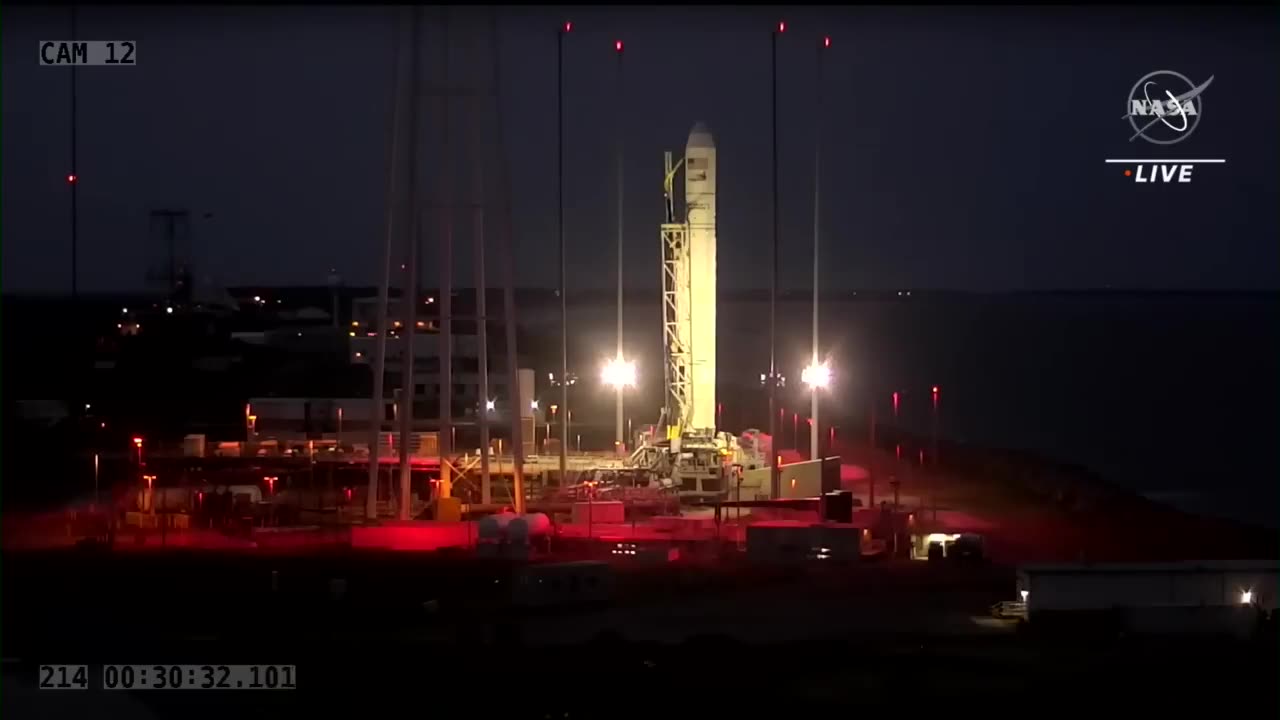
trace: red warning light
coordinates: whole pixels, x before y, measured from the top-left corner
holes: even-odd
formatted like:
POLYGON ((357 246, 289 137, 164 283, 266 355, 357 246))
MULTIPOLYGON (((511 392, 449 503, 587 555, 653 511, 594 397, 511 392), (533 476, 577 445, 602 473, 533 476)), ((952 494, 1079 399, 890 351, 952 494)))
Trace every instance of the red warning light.
POLYGON ((77 181, 77 176, 74 174, 69 174, 67 177, 67 182, 70 184, 75 184, 77 181))
POLYGON ((570 32, 572 29, 572 22, 565 21, 563 28, 564 33, 565 32, 570 32))
POLYGON ((615 50, 618 52, 622 52, 623 48, 623 44, 622 41, 618 40, 619 41, 615 41, 615 50))
POLYGON ((781 20, 778 24, 778 32, 780 33, 785 32, 786 26, 785 22, 781 20))
POLYGON ((830 37, 824 37, 823 42, 823 47, 828 49, 831 45, 831 41, 830 37))
POLYGON ((932 387, 932 391, 935 395, 939 393, 939 387, 935 385, 935 386, 932 387))

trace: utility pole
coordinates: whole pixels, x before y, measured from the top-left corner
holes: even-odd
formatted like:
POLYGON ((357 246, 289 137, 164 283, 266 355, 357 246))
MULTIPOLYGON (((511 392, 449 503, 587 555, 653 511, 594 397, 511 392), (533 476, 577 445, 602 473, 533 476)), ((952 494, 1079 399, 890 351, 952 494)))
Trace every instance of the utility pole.
POLYGON ((559 453, 559 483, 562 488, 567 482, 568 402, 566 268, 566 245, 564 211, 563 153, 563 52, 564 38, 572 30, 572 23, 566 21, 557 35, 557 182, 558 208, 560 324, 561 328, 561 371, 560 378, 562 414, 559 453))
POLYGON ((771 127, 772 149, 772 202, 773 220, 769 336, 769 374, 768 378, 769 406, 769 433, 772 445, 770 496, 776 499, 780 497, 779 452, 777 437, 777 420, 775 414, 778 379, 776 364, 776 307, 778 278, 780 226, 778 204, 778 171, 777 122, 777 45, 779 35, 785 31, 785 23, 780 21, 771 36, 771 97, 772 119, 771 127))
MULTIPOLYGON (((483 113, 481 106, 483 95, 477 92, 471 104, 472 114, 470 121, 472 154, 470 161, 472 168, 472 203, 474 236, 473 237, 476 285, 476 330, 477 334, 480 405, 478 410, 481 441, 480 453, 482 504, 487 505, 492 501, 490 466, 490 444, 489 409, 490 395, 488 379, 487 294, 485 259, 484 218, 484 177, 483 172, 484 154, 482 149, 480 119, 483 113)), ((512 410, 518 414, 520 409, 512 402, 512 410)), ((479 59, 473 56, 473 67, 479 64, 479 59)))
POLYGON ((938 457, 939 405, 939 388, 935 384, 932 388, 932 431, 931 454, 931 464, 933 468, 933 476, 930 481, 933 487, 934 505, 933 518, 936 523, 937 518, 938 484, 939 480, 938 457))
POLYGON ((402 296, 405 317, 404 326, 405 334, 402 338, 402 368, 400 430, 400 486, 398 516, 400 520, 409 520, 410 513, 412 469, 410 439, 413 423, 415 392, 414 363, 415 357, 416 311, 419 294, 418 285, 419 246, 421 223, 421 204, 417 189, 419 162, 418 149, 421 95, 419 85, 419 51, 421 28, 421 8, 414 6, 411 26, 410 77, 409 171, 406 192, 409 210, 408 277, 402 296))
POLYGON ((188 282, 190 271, 189 255, 190 223, 190 212, 184 209, 160 209, 150 211, 150 222, 151 242, 155 241, 158 225, 162 236, 163 250, 163 261, 158 261, 148 269, 148 281, 163 285, 167 301, 183 303, 190 297, 188 282), (183 251, 179 252, 179 235, 183 238, 183 251))
MULTIPOLYGON (((504 325, 510 393, 514 409, 511 413, 511 432, 513 456, 513 489, 515 512, 522 515, 525 511, 525 497, 523 467, 524 459, 521 394, 518 364, 512 241, 513 227, 509 173, 507 165, 500 87, 497 16, 490 17, 490 32, 492 71, 490 90, 495 116, 495 132, 497 140, 499 182, 495 183, 501 193, 503 220, 500 234, 504 279, 504 325)), ((532 430, 536 440, 536 425, 532 430)))
MULTIPOLYGON (((623 43, 619 39, 615 44, 617 63, 616 81, 615 86, 618 98, 615 104, 616 120, 616 161, 617 205, 617 278, 616 361, 621 365, 623 361, 623 324, 624 232, 623 228, 624 206, 623 146, 625 109, 623 103, 623 43)), ((627 439, 624 433, 624 399, 625 383, 619 382, 616 389, 615 452, 624 448, 627 439)))
POLYGON ((874 507, 875 497, 875 485, 877 466, 877 449, 876 442, 877 416, 875 398, 875 392, 870 393, 871 398, 870 409, 870 439, 869 437, 870 449, 868 468, 869 494, 868 507, 874 507))
MULTIPOLYGON (((70 252, 70 281, 73 303, 78 300, 78 214, 77 197, 78 175, 77 152, 78 121, 77 106, 77 65, 72 65, 70 69, 70 170, 67 177, 70 194, 70 252)), ((71 40, 78 41, 78 8, 74 4, 70 10, 70 24, 71 40)))
POLYGON ((377 500, 380 471, 380 437, 385 411, 384 386, 390 268, 395 235, 399 193, 398 171, 401 130, 402 97, 406 89, 402 88, 404 45, 403 12, 397 11, 394 24, 395 44, 393 52, 392 97, 387 157, 388 172, 385 237, 375 318, 371 327, 375 334, 370 414, 368 487, 366 501, 366 522, 376 519, 377 500))
MULTIPOLYGON (((819 364, 819 294, 820 196, 822 119, 823 95, 822 90, 825 50, 830 44, 829 38, 823 38, 817 49, 817 66, 816 81, 817 89, 815 113, 814 178, 814 211, 812 329, 813 342, 811 367, 816 369, 819 364)), ((820 431, 819 410, 819 384, 815 381, 811 386, 811 407, 812 423, 810 435, 810 460, 819 460, 819 435, 820 431)))
POLYGON ((441 44, 442 55, 440 85, 443 90, 440 110, 442 121, 441 152, 442 157, 440 189, 441 199, 441 244, 439 306, 440 331, 439 338, 439 359, 440 387, 438 395, 440 419, 438 441, 440 460, 440 497, 450 497, 452 492, 452 468, 450 464, 454 450, 454 432, 452 416, 453 369, 452 306, 453 237, 452 172, 454 168, 450 131, 450 114, 451 106, 446 86, 450 80, 450 19, 448 6, 442 9, 443 40, 441 44))

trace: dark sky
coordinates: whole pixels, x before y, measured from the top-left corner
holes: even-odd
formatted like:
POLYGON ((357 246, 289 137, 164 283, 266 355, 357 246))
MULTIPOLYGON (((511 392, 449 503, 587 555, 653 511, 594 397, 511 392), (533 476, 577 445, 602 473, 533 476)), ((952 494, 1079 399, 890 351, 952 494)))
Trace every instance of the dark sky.
MULTIPOLYGON (((999 290, 1102 287, 1279 289, 1280 277, 1276 158, 1280 108, 1280 27, 1267 9, 937 8, 788 10, 779 50, 783 286, 807 287, 811 259, 815 44, 823 33, 834 38, 826 66, 824 185, 824 283, 837 287, 999 290), (1214 75, 1195 136, 1169 149, 1135 141, 1122 117, 1130 87, 1142 74, 1174 69, 1199 82, 1214 75), (1226 157, 1226 166, 1199 166, 1190 185, 1136 186, 1104 157, 1226 157)), ((166 8, 82 9, 80 38, 137 40, 138 67, 81 69, 79 139, 81 287, 88 290, 137 290, 157 240, 148 233, 148 210, 165 206, 190 207, 199 273, 222 283, 322 284, 332 266, 350 283, 373 283, 383 229, 393 10, 366 7, 166 8)), ((618 108, 625 115, 627 284, 656 288, 662 150, 681 150, 695 120, 707 122, 719 148, 719 281, 730 288, 767 287, 770 233, 769 35, 778 11, 727 8, 519 9, 501 12, 501 61, 520 285, 548 285, 555 280, 555 27, 567 16, 576 24, 566 43, 566 187, 571 286, 606 286, 613 281, 615 229, 613 149, 618 108), (613 38, 626 41, 625 94, 619 99, 614 84, 613 38)), ((58 291, 68 286, 68 70, 37 66, 37 41, 68 37, 68 9, 7 8, 3 32, 3 286, 6 291, 58 291)), ((459 273, 471 268, 465 233, 459 235, 459 273)), ((440 33, 430 30, 422 51, 433 57, 440 33)))

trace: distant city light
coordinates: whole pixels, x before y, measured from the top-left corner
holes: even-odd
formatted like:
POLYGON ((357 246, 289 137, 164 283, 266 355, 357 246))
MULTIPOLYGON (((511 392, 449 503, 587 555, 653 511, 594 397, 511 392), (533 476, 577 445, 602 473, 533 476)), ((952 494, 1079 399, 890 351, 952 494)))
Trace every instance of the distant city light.
POLYGON ((125 307, 121 309, 123 314, 127 314, 128 313, 128 309, 129 308, 125 307))
POLYGON ((486 410, 491 411, 495 410, 496 404, 495 400, 490 399, 486 401, 486 410))
POLYGON ((170 307, 166 307, 166 314, 171 314, 173 313, 173 309, 170 305, 170 307))
POLYGON ((261 303, 262 301, 261 297, 254 295, 253 299, 255 303, 261 303))
POLYGON ((1253 601, 1253 594, 1251 590, 1243 590, 1240 595, 1240 600, 1241 604, 1251 604, 1253 601))
POLYGON ((539 404, 537 400, 535 399, 536 400, 531 400, 530 407, 531 405, 531 410, 536 411, 539 409, 539 404))

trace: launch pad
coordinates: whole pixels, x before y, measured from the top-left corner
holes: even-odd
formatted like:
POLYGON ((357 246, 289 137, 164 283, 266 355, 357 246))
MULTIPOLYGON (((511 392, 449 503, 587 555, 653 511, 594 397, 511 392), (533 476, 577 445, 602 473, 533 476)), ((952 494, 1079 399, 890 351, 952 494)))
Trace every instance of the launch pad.
POLYGON ((665 153, 664 194, 664 221, 660 227, 664 393, 662 416, 658 426, 665 434, 644 433, 628 464, 655 473, 663 485, 676 491, 682 498, 727 496, 736 484, 740 485, 743 471, 765 466, 772 453, 771 440, 755 431, 737 437, 716 426, 717 244, 716 210, 717 156, 713 137, 704 123, 696 123, 688 136, 683 159, 673 163, 672 152, 665 153), (682 169, 684 177, 683 209, 678 205, 674 187, 682 169))

